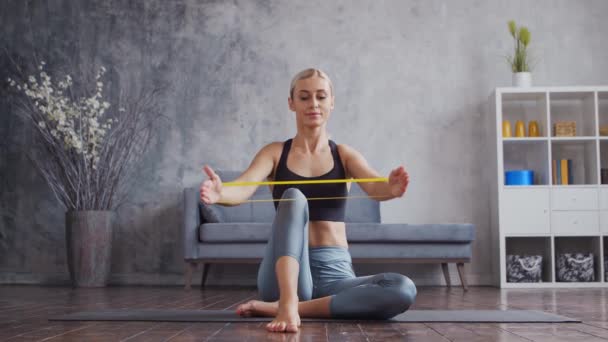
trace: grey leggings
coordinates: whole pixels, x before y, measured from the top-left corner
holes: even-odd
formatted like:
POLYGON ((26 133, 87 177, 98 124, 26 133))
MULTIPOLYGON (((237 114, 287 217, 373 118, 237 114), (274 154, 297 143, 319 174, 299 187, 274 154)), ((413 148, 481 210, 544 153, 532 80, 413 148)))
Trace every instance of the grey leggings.
POLYGON ((299 262, 298 288, 297 292, 300 302, 331 295, 330 309, 331 317, 342 318, 387 319, 406 311, 414 302, 417 292, 414 284, 408 277, 395 273, 384 273, 368 276, 356 277, 352 267, 351 257, 347 249, 339 246, 308 247, 308 206, 306 198, 299 189, 289 188, 283 192, 283 199, 292 199, 279 204, 269 240, 258 273, 257 284, 261 299, 265 301, 275 301, 279 299, 279 289, 275 269, 276 262, 280 256, 291 256, 299 262))

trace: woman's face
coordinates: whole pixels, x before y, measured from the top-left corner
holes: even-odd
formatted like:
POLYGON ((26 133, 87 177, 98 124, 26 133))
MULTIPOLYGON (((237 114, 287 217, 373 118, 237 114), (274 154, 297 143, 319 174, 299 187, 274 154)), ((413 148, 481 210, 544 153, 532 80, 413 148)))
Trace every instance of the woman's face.
POLYGON ((293 98, 288 99, 290 110, 296 113, 296 119, 299 125, 301 124, 307 127, 316 127, 321 126, 326 123, 329 118, 330 114, 334 107, 334 98, 330 88, 329 82, 325 79, 315 75, 315 76, 300 80, 296 82, 293 94, 293 98))

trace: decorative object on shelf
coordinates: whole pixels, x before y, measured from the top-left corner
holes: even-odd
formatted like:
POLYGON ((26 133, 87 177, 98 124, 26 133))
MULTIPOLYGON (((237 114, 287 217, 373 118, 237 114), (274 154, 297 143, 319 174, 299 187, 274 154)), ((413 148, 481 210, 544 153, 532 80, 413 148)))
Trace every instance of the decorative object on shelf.
POLYGON ((604 126, 600 126, 599 131, 600 136, 608 136, 608 125, 602 125, 604 126))
POLYGON ((502 129, 502 133, 504 138, 507 138, 512 137, 512 131, 511 124, 509 120, 503 120, 502 129))
POLYGON ((539 137, 540 135, 540 131, 539 126, 537 121, 533 120, 531 121, 529 121, 528 130, 528 136, 531 137, 539 137))
POLYGON ((534 185, 534 170, 510 170, 505 172, 505 185, 534 185))
POLYGON ((563 253, 558 256, 556 268, 557 268, 557 281, 564 282, 591 282, 595 281, 594 266, 594 257, 593 253, 563 253))
POLYGON ((608 168, 601 168, 601 184, 608 184, 608 168))
POLYGON ((507 255, 507 266, 506 270, 507 274, 507 282, 512 282, 516 283, 525 282, 529 283, 532 282, 542 282, 542 263, 543 257, 540 255, 507 255))
POLYGON ((561 122, 556 122, 554 125, 554 136, 559 137, 571 137, 576 136, 576 122, 572 121, 563 121, 561 122))
POLYGON ((526 135, 524 122, 520 120, 517 120, 515 126, 515 136, 518 137, 525 137, 526 135))
POLYGON ((157 88, 137 89, 131 86, 132 94, 114 86, 116 95, 111 103, 105 100, 103 76, 106 70, 103 66, 91 76, 86 68, 80 69, 73 82, 70 75, 52 77, 46 72, 44 61, 37 65, 34 75, 26 76, 23 63, 14 62, 18 79, 8 78, 9 85, 16 90, 14 101, 14 111, 26 124, 31 125, 32 141, 26 152, 30 160, 52 191, 59 203, 66 209, 65 220, 65 233, 68 270, 73 287, 101 287, 106 285, 109 278, 112 252, 112 232, 116 214, 115 209, 125 202, 130 193, 132 180, 155 132, 156 124, 162 115, 156 103, 161 90, 157 88), (87 85, 91 79, 94 85, 87 85))
POLYGON ((530 60, 530 57, 527 49, 531 39, 530 31, 525 27, 517 28, 515 21, 512 20, 508 22, 508 28, 511 35, 515 39, 514 52, 513 56, 508 56, 507 59, 511 67, 513 73, 512 82, 513 86, 518 87, 531 87, 532 83, 530 60))
POLYGON ((573 179, 573 169, 572 163, 573 163, 572 159, 563 159, 557 160, 553 159, 552 162, 552 185, 570 185, 574 184, 573 179))

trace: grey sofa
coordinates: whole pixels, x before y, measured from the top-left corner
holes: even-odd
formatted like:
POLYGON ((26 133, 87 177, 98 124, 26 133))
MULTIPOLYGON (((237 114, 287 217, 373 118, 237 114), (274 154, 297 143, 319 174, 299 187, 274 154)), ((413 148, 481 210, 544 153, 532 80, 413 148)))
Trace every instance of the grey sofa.
MULTIPOLYGON (((376 200, 364 198, 347 201, 346 214, 345 218, 349 247, 354 263, 364 262, 389 263, 441 263, 446 283, 450 287, 448 263, 456 263, 462 286, 466 291, 467 285, 463 268, 464 263, 470 262, 475 231, 473 224, 392 224, 380 223, 380 204, 376 200)), ((203 264, 201 286, 204 286, 210 265, 216 263, 259 263, 263 255, 264 247, 270 233, 275 210, 272 202, 252 202, 230 207, 218 205, 206 205, 199 201, 199 187, 184 188, 183 228, 184 258, 186 263, 185 288, 190 289, 192 276, 199 263, 203 264)), ((260 186, 251 199, 272 199, 268 186, 260 186)), ((232 171, 216 171, 223 181, 229 181, 234 179, 241 173, 232 171)), ((356 183, 352 183, 350 195, 361 195, 365 194, 356 183)))

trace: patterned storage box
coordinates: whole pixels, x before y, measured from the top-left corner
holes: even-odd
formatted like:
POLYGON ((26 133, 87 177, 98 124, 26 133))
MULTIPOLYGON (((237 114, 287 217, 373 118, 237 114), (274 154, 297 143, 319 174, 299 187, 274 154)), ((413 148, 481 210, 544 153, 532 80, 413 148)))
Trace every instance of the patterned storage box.
POLYGON ((507 255, 507 261, 506 259, 507 266, 506 270, 507 274, 507 282, 542 282, 542 261, 543 257, 540 255, 507 255))
POLYGON ((585 254, 583 253, 563 253, 558 256, 557 261, 557 281, 564 282, 590 282, 595 281, 594 266, 594 259, 592 253, 585 254))
POLYGON ((565 121, 563 122, 556 122, 554 125, 554 136, 560 137, 561 136, 576 136, 576 122, 572 121, 565 121))

